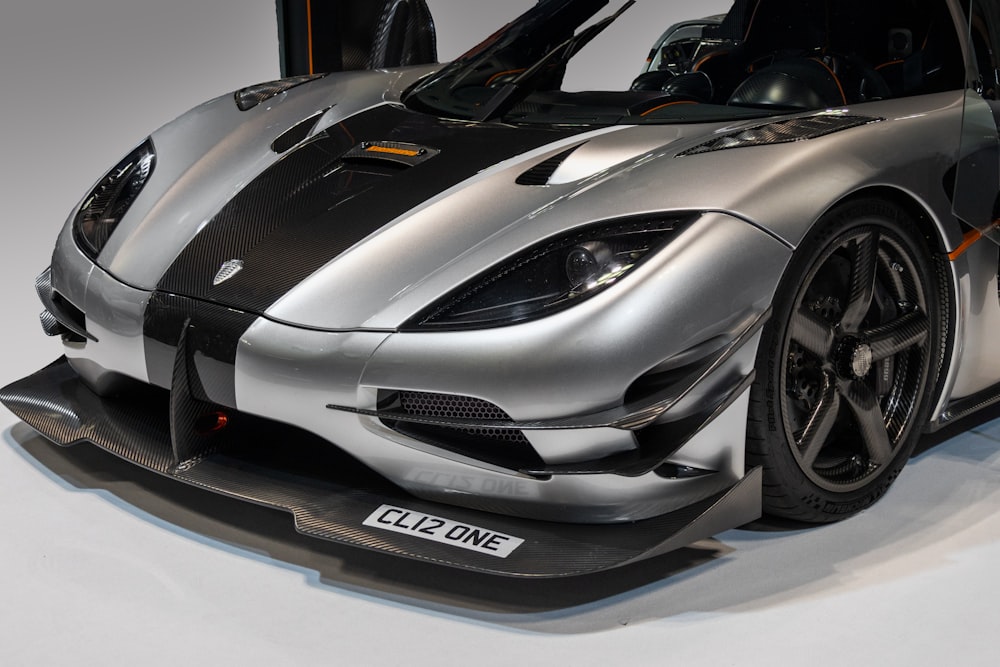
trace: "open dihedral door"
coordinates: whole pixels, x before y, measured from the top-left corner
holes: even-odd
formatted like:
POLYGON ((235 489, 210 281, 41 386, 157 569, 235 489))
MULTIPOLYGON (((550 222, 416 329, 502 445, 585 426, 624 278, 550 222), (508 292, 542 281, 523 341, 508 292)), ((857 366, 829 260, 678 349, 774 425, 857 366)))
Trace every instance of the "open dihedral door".
POLYGON ((437 61, 435 28, 426 0, 277 0, 282 76, 289 76, 338 71, 386 68, 433 63, 437 61))
POLYGON ((1000 0, 973 0, 965 6, 967 14, 963 18, 967 23, 966 37, 976 60, 967 64, 967 80, 960 152, 954 184, 953 211, 957 218, 974 228, 973 238, 978 239, 980 234, 1000 244, 1000 144, 998 138, 1000 123, 1000 31, 1000 0))

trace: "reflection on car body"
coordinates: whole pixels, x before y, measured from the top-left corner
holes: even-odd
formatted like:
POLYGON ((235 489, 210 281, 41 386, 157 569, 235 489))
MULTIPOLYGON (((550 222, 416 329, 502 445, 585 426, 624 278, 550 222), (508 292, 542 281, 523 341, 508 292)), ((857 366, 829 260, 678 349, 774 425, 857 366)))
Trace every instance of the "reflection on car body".
POLYGON ((65 358, 0 392, 9 409, 61 446, 88 441, 174 479, 292 512, 299 530, 320 537, 457 567, 518 576, 560 576, 601 570, 641 560, 769 514, 816 522, 834 521, 872 506, 898 476, 919 436, 1000 399, 1000 360, 992 347, 1000 317, 997 289, 997 62, 1000 2, 941 0, 736 0, 728 14, 679 23, 657 40, 636 78, 616 91, 565 92, 560 87, 567 63, 624 12, 641 12, 649 2, 625 3, 602 15, 606 0, 543 0, 485 42, 448 64, 301 77, 254 86, 210 102, 158 130, 103 177, 63 228, 49 269, 37 281, 46 333, 63 337, 65 358))

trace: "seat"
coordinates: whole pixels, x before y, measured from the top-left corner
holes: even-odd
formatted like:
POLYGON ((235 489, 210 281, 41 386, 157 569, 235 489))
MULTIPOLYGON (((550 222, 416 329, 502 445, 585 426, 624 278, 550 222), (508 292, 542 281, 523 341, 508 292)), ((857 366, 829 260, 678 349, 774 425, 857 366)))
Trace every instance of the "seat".
POLYGON ((947 3, 937 0, 884 0, 875 4, 867 0, 738 0, 718 30, 723 43, 733 44, 706 54, 691 70, 708 75, 715 89, 712 101, 717 104, 751 102, 772 106, 804 107, 823 102, 829 105, 850 104, 961 88, 964 84, 964 60, 947 3), (774 81, 778 86, 769 98, 764 92, 764 81, 774 81), (817 61, 810 65, 802 59, 817 61))
POLYGON ((876 68, 896 97, 930 93, 960 88, 964 85, 964 63, 961 58, 961 47, 950 24, 944 21, 947 17, 915 16, 907 19, 898 19, 886 28, 890 48, 883 60, 876 68))
POLYGON ((712 51, 694 65, 693 70, 709 75, 715 91, 715 103, 726 103, 749 75, 783 58, 793 58, 820 52, 826 45, 826 27, 823 19, 826 15, 826 0, 750 0, 736 3, 720 28, 721 35, 738 43, 735 47, 712 51))
POLYGON ((794 57, 781 60, 754 72, 738 86, 728 100, 728 104, 742 106, 791 110, 806 110, 832 107, 846 103, 843 87, 834 72, 820 60, 813 58, 794 57))
POLYGON ((947 4, 936 0, 884 0, 876 5, 865 0, 837 0, 837 11, 832 14, 830 53, 847 55, 843 72, 838 72, 848 93, 849 102, 859 92, 862 99, 897 97, 961 88, 964 84, 964 62, 961 48, 947 4))

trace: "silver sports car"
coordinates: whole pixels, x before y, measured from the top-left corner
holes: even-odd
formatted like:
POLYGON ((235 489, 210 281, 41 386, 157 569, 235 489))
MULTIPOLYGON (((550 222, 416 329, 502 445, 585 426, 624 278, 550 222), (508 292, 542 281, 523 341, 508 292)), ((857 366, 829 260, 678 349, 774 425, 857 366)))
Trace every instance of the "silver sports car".
POLYGON ((922 434, 1000 400, 1000 360, 991 343, 1000 327, 998 291, 1000 0, 736 0, 728 14, 680 23, 664 33, 635 80, 614 91, 567 92, 560 87, 570 59, 635 3, 605 9, 608 0, 544 0, 452 63, 285 79, 247 88, 206 103, 158 130, 101 178, 64 225, 50 266, 37 280, 45 332, 63 337, 65 357, 0 391, 9 409, 60 446, 89 442, 179 481, 292 512, 300 532, 455 567, 517 576, 557 576, 597 571, 648 558, 768 514, 814 522, 833 521, 867 508, 888 490, 922 434))

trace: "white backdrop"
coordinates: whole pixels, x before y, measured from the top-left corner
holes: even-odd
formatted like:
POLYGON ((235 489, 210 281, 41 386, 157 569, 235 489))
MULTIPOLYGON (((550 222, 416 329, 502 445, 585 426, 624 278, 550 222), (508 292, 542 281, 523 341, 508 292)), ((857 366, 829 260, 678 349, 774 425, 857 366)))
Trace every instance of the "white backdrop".
MULTIPOLYGON (((725 12, 731 4, 731 0, 678 1, 644 0, 624 13, 612 27, 593 41, 571 64, 564 83, 566 90, 624 90, 640 71, 651 46, 667 27, 679 21, 725 12)), ((502 2, 471 2, 467 0, 427 0, 438 27, 440 56, 443 61, 452 59, 493 32, 497 28, 537 3, 533 0, 506 0, 502 2)), ((614 0, 597 17, 603 16, 618 9, 625 0, 614 0)))
MULTIPOLYGON (((8 295, 8 334, 33 339, 35 332, 36 297, 24 286, 45 263, 60 224, 93 182, 149 132, 202 101, 252 83, 276 78, 279 73, 275 0, 76 0, 58 5, 26 1, 0 3, 0 109, 0 184, 6 220, 18 235, 18 244, 4 243, 0 278, 5 286, 23 285, 8 295)), ((567 89, 625 89, 640 68, 654 39, 674 21, 725 11, 728 0, 647 1, 625 14, 617 25, 592 43, 567 74, 567 89)), ((437 25, 441 60, 455 57, 534 4, 533 0, 428 0, 437 25)), ((34 363, 21 354, 10 362, 15 373, 29 371, 34 363)))
MULTIPOLYGON (((875 508, 843 524, 814 530, 728 531, 692 552, 597 577, 554 583, 493 580, 335 547, 296 536, 287 516, 182 488, 84 447, 58 452, 0 408, 0 665, 337 665, 696 664, 717 665, 996 665, 1000 591, 1000 424, 977 424, 916 458, 887 498, 875 508)), ((8 1, 0 4, 0 233, 0 281, 4 314, 0 353, 0 385, 35 370, 59 355, 58 345, 41 335, 32 284, 65 217, 94 180, 152 129, 206 98, 279 75, 274 0, 76 0, 58 3, 8 1)), ((675 20, 721 11, 725 1, 648 1, 664 12, 662 22, 633 24, 637 9, 621 18, 627 39, 570 79, 570 87, 621 87, 636 73, 654 37, 675 20)), ((456 55, 532 4, 532 0, 429 0, 438 25, 442 58, 456 55)))

